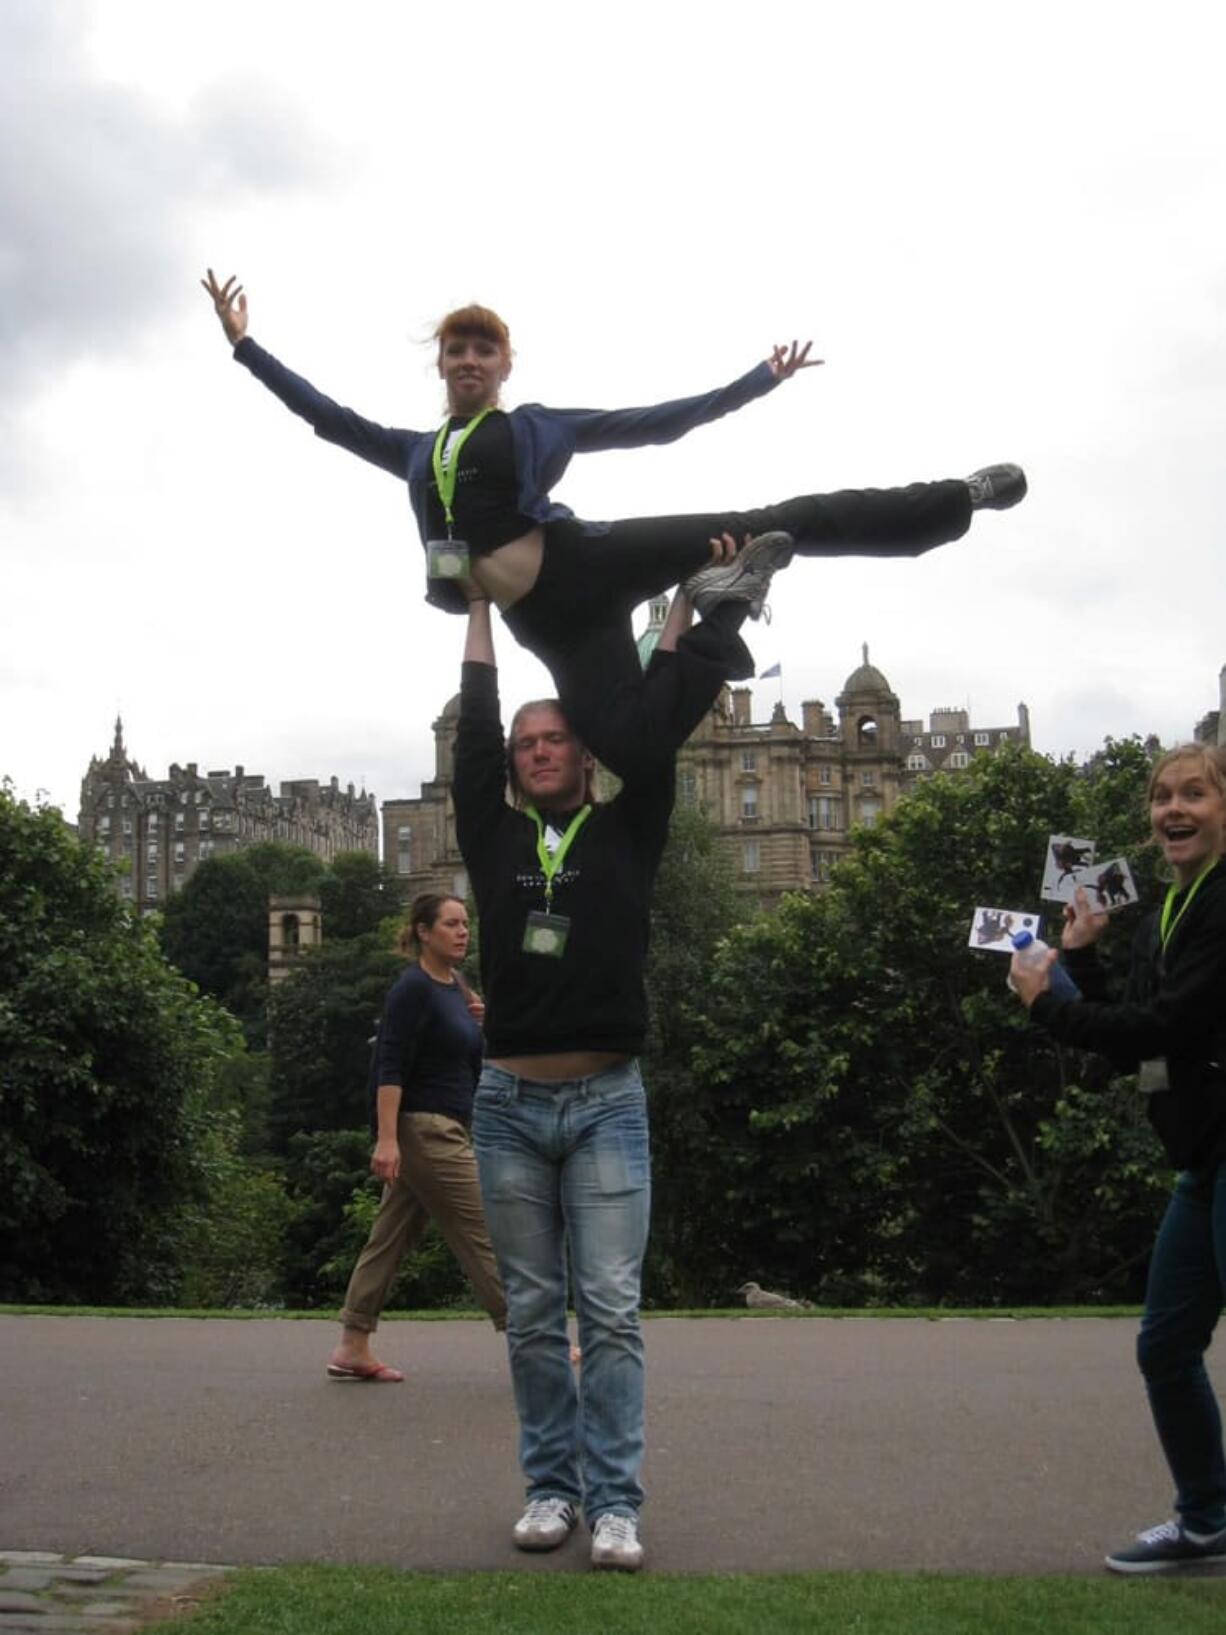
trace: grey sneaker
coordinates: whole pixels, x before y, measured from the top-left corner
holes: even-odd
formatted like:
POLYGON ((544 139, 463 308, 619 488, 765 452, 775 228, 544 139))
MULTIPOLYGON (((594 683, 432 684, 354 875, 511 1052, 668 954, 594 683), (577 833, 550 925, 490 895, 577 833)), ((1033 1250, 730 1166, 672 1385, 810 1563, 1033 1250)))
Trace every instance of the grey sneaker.
POLYGON ((1226 1530, 1207 1535, 1191 1533, 1176 1521, 1168 1521, 1138 1534, 1134 1545, 1111 1553, 1104 1560, 1109 1570, 1124 1574, 1136 1574, 1178 1570, 1195 1565, 1226 1562, 1226 1530))
POLYGON ((713 564, 696 572, 683 584, 682 589, 700 615, 705 616, 715 607, 726 601, 748 602, 750 618, 761 617, 773 574, 790 562, 794 549, 792 535, 781 531, 772 531, 753 538, 731 562, 713 564))
POLYGON ((1027 480, 1021 466, 1005 463, 982 468, 966 479, 973 509, 987 508, 1001 510, 1014 506, 1024 498, 1028 490, 1027 480))
POLYGON ((577 1507, 570 1501, 557 1495, 531 1500, 513 1530, 513 1543, 524 1551, 547 1551, 555 1549, 565 1542, 576 1525, 578 1518, 577 1507))
POLYGON ((636 1571, 642 1566, 644 1551, 637 1534, 637 1518, 620 1513, 606 1512, 598 1517, 594 1525, 591 1550, 592 1568, 628 1571, 636 1571))

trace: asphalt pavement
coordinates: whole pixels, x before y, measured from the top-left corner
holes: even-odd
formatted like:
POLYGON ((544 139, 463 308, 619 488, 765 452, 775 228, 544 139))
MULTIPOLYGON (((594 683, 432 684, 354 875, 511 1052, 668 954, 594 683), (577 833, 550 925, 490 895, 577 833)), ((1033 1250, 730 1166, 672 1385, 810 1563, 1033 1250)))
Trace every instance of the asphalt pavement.
MULTIPOLYGON (((1170 1489, 1132 1357, 1136 1323, 1126 1320, 661 1319, 647 1321, 648 1445, 642 1530, 650 1568, 675 1572, 900 1569, 1002 1573, 1100 1572, 1103 1552, 1170 1514, 1170 1489)), ((447 1570, 587 1570, 584 1530, 554 1555, 526 1556, 512 1549, 509 1533, 524 1499, 516 1462, 516 1424, 503 1343, 484 1322, 388 1322, 379 1333, 380 1356, 408 1372, 404 1385, 329 1383, 323 1369, 337 1329, 327 1322, 0 1316, 0 1549, 216 1564, 326 1562, 447 1570)), ((1210 1368, 1221 1393, 1226 1377, 1220 1357, 1210 1368)))

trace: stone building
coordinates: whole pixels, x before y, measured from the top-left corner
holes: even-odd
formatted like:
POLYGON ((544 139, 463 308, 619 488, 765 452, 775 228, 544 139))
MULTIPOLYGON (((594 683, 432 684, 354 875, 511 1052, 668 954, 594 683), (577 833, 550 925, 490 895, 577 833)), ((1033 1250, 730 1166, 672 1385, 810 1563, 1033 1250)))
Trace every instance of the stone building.
MULTIPOLYGON (((900 703, 882 672, 869 663, 866 647, 861 665, 848 677, 831 713, 820 699, 803 703, 800 726, 790 721, 780 700, 765 721, 755 721, 750 687, 726 688, 678 756, 678 802, 701 805, 718 825, 728 865, 740 889, 769 903, 785 891, 817 889, 848 847, 849 830, 855 823, 870 824, 892 810, 901 795, 927 775, 966 768, 975 753, 1030 739, 1028 709, 1019 704, 1016 725, 986 728, 972 726, 967 710, 936 709, 925 722, 902 718, 900 703)), ((426 889, 466 895, 468 882, 456 841, 450 786, 459 698, 452 697, 434 724, 435 774, 416 799, 387 800, 383 806, 384 859, 399 881, 405 901, 426 889)), ((668 607, 666 598, 651 604, 648 627, 638 641, 644 664, 653 650, 668 607)))
POLYGON ((200 860, 261 842, 276 841, 302 846, 327 860, 343 851, 366 851, 378 856, 378 823, 375 796, 340 788, 335 777, 325 786, 314 778, 283 782, 275 796, 260 774, 247 773, 243 767, 200 773, 196 762, 171 766, 166 780, 155 780, 126 752, 120 719, 116 721, 114 741, 106 758, 94 757, 82 782, 78 828, 82 841, 96 844, 113 863, 130 865, 118 878, 118 891, 142 910, 156 908, 184 884, 200 860))
POLYGON ((733 877, 742 890, 770 903, 785 891, 814 889, 828 881, 833 866, 848 849, 850 828, 870 824, 892 811, 901 795, 934 772, 966 769, 974 753, 995 750, 1008 741, 1030 745, 1029 715, 1022 703, 1015 726, 974 728, 966 710, 936 709, 926 729, 922 720, 902 719, 900 703, 882 672, 870 663, 865 646, 861 665, 848 676, 831 712, 821 699, 803 702, 799 726, 790 720, 780 700, 766 721, 754 721, 750 687, 727 689, 679 754, 678 800, 702 806, 715 820, 733 877))

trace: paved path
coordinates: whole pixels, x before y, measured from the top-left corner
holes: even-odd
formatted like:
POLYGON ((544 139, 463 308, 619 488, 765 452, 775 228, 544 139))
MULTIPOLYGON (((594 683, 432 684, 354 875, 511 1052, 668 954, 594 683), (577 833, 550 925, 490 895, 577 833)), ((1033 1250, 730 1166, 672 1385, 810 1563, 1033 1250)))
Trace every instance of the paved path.
MULTIPOLYGON (((652 1568, 675 1571, 881 1568, 1034 1573, 1099 1571, 1104 1550, 1168 1514, 1169 1482, 1153 1438, 1132 1355, 1135 1325, 1128 1321, 654 1320, 648 1322, 649 1442, 643 1532, 652 1568)), ((335 1326, 320 1322, 0 1317, 0 1548, 224 1564, 326 1561, 438 1569, 585 1569, 584 1534, 549 1557, 517 1554, 507 1536, 523 1500, 515 1459, 516 1426, 501 1343, 484 1322, 388 1323, 380 1334, 382 1356, 410 1372, 404 1386, 329 1384, 322 1371, 335 1326)))

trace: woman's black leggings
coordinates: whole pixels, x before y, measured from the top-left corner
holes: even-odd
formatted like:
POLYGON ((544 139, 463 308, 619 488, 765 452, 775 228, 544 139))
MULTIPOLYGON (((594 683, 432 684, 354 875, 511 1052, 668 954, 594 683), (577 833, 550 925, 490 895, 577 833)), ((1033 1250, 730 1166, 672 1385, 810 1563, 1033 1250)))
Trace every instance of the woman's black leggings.
POLYGON ((725 680, 745 673, 745 649, 734 629, 716 620, 701 623, 678 644, 678 662, 641 669, 630 620, 637 605, 672 588, 711 561, 710 540, 728 532, 738 541, 775 529, 791 533, 799 556, 916 556, 965 534, 971 519, 970 493, 964 481, 950 480, 884 490, 851 490, 799 497, 753 510, 618 521, 599 532, 572 520, 546 524, 543 564, 534 587, 503 616, 514 636, 550 668, 564 713, 579 737, 599 760, 622 778, 639 773, 682 744, 713 704, 725 680))

